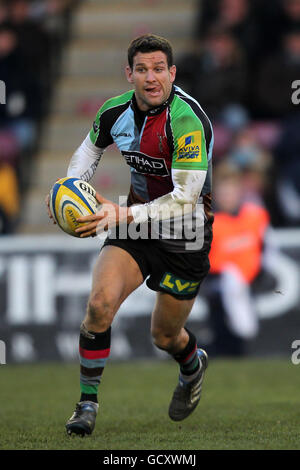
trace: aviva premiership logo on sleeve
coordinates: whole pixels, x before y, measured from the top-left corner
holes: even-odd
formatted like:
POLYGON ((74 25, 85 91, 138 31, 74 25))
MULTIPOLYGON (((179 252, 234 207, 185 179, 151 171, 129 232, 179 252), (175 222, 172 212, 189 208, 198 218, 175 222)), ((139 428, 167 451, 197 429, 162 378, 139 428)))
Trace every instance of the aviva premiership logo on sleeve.
POLYGON ((181 163, 201 162, 201 131, 194 131, 194 132, 187 134, 183 136, 178 139, 178 147, 176 161, 181 163))

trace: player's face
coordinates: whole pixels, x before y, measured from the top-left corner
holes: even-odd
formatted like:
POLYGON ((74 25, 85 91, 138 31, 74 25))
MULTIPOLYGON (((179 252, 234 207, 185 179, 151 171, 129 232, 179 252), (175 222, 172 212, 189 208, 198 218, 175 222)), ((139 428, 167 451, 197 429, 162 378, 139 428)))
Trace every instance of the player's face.
POLYGON ((128 65, 126 68, 126 73, 128 81, 134 85, 136 98, 138 106, 143 112, 159 106, 167 100, 171 92, 173 82, 175 81, 176 69, 175 65, 168 67, 167 58, 165 53, 161 51, 156 51, 154 52, 144 53, 138 52, 134 57, 132 70, 128 65))

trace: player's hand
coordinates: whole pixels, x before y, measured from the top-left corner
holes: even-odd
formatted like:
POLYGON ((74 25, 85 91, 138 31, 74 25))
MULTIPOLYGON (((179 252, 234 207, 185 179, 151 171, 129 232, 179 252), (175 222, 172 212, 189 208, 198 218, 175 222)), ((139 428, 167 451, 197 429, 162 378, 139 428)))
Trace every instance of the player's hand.
POLYGON ((49 217, 53 222, 53 224, 56 224, 56 221, 54 219, 50 210, 50 194, 47 194, 46 199, 45 197, 45 202, 47 210, 48 215, 49 217))
MULTIPOLYGON (((45 202, 49 218, 53 221, 53 224, 56 224, 56 221, 54 219, 50 210, 50 194, 47 194, 46 199, 45 197, 45 202)), ((60 180, 62 178, 58 178, 57 177, 56 182, 60 180)))
POLYGON ((101 208, 94 214, 87 216, 78 218, 77 222, 85 224, 75 230, 79 233, 81 238, 89 237, 92 236, 92 237, 105 231, 122 223, 130 223, 133 219, 129 207, 122 207, 109 200, 106 199, 98 193, 96 193, 96 197, 97 201, 101 204, 101 208))

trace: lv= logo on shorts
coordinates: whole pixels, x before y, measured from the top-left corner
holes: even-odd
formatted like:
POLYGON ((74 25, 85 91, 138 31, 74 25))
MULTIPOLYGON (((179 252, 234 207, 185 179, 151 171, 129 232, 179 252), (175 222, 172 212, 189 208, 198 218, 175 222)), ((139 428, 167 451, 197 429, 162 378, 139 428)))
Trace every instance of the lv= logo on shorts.
POLYGON ((170 273, 165 273, 162 278, 162 279, 160 283, 160 287, 164 288, 164 289, 176 294, 180 294, 184 295, 192 293, 197 289, 200 283, 200 281, 192 281, 181 279, 170 273))

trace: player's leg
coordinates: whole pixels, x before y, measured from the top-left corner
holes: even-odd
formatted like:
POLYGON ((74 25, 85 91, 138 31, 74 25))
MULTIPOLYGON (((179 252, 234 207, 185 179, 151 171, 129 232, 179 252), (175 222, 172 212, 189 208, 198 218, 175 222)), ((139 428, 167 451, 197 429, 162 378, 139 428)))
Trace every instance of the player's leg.
POLYGON ((178 362, 180 368, 179 379, 179 383, 176 388, 169 409, 169 415, 171 419, 178 421, 187 417, 196 407, 200 399, 202 383, 205 370, 207 366, 207 356, 204 350, 198 349, 196 339, 192 332, 183 327, 184 326, 196 298, 185 300, 180 300, 169 294, 159 292, 157 295, 157 301, 152 316, 151 331, 154 343, 157 347, 166 351, 178 362))
POLYGON ((139 286, 143 283, 144 279, 138 264, 132 256, 125 250, 117 246, 107 245, 102 250, 96 263, 94 268, 92 286, 85 318, 83 322, 87 329, 99 333, 106 331, 111 324, 115 315, 123 301, 139 286))
POLYGON ((118 247, 109 245, 104 247, 100 254, 93 271, 93 277, 92 288, 88 303, 86 315, 80 330, 80 379, 81 397, 74 414, 67 423, 66 427, 69 434, 73 432, 80 434, 91 433, 94 427, 98 406, 97 394, 103 371, 110 352, 111 325, 114 317, 123 301, 144 281, 143 276, 137 263, 128 252, 118 247))
POLYGON ((189 337, 187 331, 183 328, 196 298, 185 300, 179 300, 171 295, 166 293, 158 292, 156 298, 156 303, 152 312, 151 327, 151 332, 154 343, 158 348, 166 350, 171 354, 175 354, 186 347, 189 337))
POLYGON ((81 383, 81 400, 88 400, 97 401, 97 391, 103 370, 110 352, 110 342, 111 326, 113 319, 121 304, 129 295, 134 290, 143 282, 143 277, 138 265, 128 252, 116 246, 105 246, 101 252, 94 269, 93 276, 92 288, 88 303, 86 315, 81 327, 80 336, 81 383))

